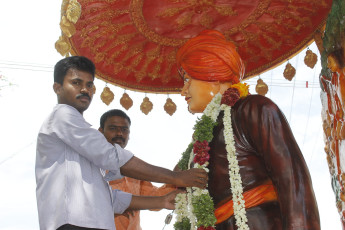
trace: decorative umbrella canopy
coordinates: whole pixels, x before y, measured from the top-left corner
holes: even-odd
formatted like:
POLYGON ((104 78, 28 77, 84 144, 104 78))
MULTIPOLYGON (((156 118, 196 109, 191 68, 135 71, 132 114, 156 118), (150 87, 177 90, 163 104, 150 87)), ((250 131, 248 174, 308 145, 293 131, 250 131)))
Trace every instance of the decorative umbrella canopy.
POLYGON ((332 0, 240 0, 144 0, 64 0, 62 6, 61 28, 63 32, 56 46, 62 55, 83 55, 93 60, 96 65, 98 77, 106 81, 124 88, 140 91, 162 93, 178 93, 183 85, 182 79, 178 75, 175 63, 175 56, 178 48, 190 38, 195 36, 205 29, 215 29, 221 32, 238 47, 238 51, 245 63, 246 69, 245 79, 257 75, 273 67, 294 55, 311 42, 316 31, 320 29, 324 24, 331 7, 332 0), (79 18, 78 11, 82 11, 79 18))

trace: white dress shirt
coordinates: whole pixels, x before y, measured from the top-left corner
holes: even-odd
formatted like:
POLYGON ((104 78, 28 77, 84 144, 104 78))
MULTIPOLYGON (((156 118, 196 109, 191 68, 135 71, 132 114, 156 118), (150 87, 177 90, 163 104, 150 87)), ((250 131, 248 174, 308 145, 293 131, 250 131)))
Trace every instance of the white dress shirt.
POLYGON ((42 126, 39 132, 37 142, 36 165, 35 169, 36 173, 36 194, 39 218, 40 230, 54 230, 65 224, 70 224, 82 227, 106 229, 115 230, 114 217, 114 213, 121 213, 127 209, 133 195, 116 190, 112 191, 107 181, 121 178, 120 167, 133 157, 133 154, 117 145, 112 146, 98 130, 91 128, 91 126, 75 108, 64 104, 59 104, 54 107, 53 111, 45 121, 42 126), (105 178, 105 169, 110 171, 105 178))

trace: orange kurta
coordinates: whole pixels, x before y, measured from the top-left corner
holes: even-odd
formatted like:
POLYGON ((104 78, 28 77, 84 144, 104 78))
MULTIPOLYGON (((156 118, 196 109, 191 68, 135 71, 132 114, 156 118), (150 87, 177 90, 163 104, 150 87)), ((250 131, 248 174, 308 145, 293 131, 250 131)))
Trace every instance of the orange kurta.
MULTIPOLYGON (((165 185, 161 187, 156 187, 151 183, 147 181, 142 181, 132 178, 124 177, 124 178, 110 182, 112 189, 118 189, 122 191, 130 193, 134 195, 151 196, 161 196, 166 194, 176 189, 176 188, 171 185, 165 185)), ((115 219, 116 230, 141 230, 140 223, 140 211, 134 211, 132 215, 124 216, 126 215, 116 215, 115 219)))

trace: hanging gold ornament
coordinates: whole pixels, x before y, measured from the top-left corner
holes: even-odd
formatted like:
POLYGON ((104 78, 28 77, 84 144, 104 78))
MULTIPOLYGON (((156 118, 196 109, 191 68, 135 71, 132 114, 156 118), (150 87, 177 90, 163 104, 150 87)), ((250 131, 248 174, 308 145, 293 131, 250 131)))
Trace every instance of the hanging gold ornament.
POLYGON ((150 101, 148 97, 145 97, 143 100, 143 101, 140 106, 141 111, 146 115, 152 110, 153 106, 152 102, 150 101))
POLYGON ((80 3, 76 0, 70 0, 68 6, 67 5, 66 15, 69 21, 73 22, 75 24, 78 20, 81 14, 81 7, 80 3))
POLYGON ((121 98, 120 100, 120 104, 127 110, 132 107, 133 103, 133 101, 129 96, 127 93, 124 93, 121 98))
POLYGON ((268 87, 266 83, 261 79, 259 79, 258 78, 256 87, 255 89, 258 94, 264 96, 266 95, 268 91, 268 87))
POLYGON ((306 51, 306 55, 304 59, 304 63, 309 67, 313 69, 315 65, 316 64, 318 59, 317 55, 310 50, 309 49, 306 51))
POLYGON ((65 35, 61 35, 63 36, 60 36, 58 41, 55 43, 55 47, 58 52, 63 56, 68 56, 69 53, 71 49, 71 46, 69 42, 67 37, 65 35))
POLYGON ((68 20, 67 17, 63 16, 60 23, 60 28, 64 35, 68 37, 69 38, 73 36, 75 34, 76 30, 76 29, 73 23, 68 20))
POLYGON ((296 73, 296 71, 294 67, 289 63, 286 66, 286 67, 283 74, 286 79, 290 81, 292 80, 296 73))
POLYGON ((176 104, 171 100, 173 99, 167 98, 166 102, 164 106, 164 110, 171 116, 175 113, 176 109, 176 104))
POLYGON ((114 98, 114 94, 110 89, 109 87, 105 86, 104 90, 103 91, 100 96, 102 101, 107 105, 108 105, 112 102, 114 98))

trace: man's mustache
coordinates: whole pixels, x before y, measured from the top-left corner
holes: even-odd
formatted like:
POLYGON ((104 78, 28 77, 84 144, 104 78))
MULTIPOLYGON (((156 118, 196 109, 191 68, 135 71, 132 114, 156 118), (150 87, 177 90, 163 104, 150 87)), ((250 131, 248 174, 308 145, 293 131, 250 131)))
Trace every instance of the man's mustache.
POLYGON ((75 98, 80 99, 78 98, 85 96, 83 97, 87 97, 90 101, 91 99, 91 98, 88 94, 84 93, 77 95, 77 97, 75 98))
POLYGON ((125 142, 125 139, 121 137, 115 137, 111 139, 114 143, 115 142, 118 140, 122 140, 120 141, 125 142))

